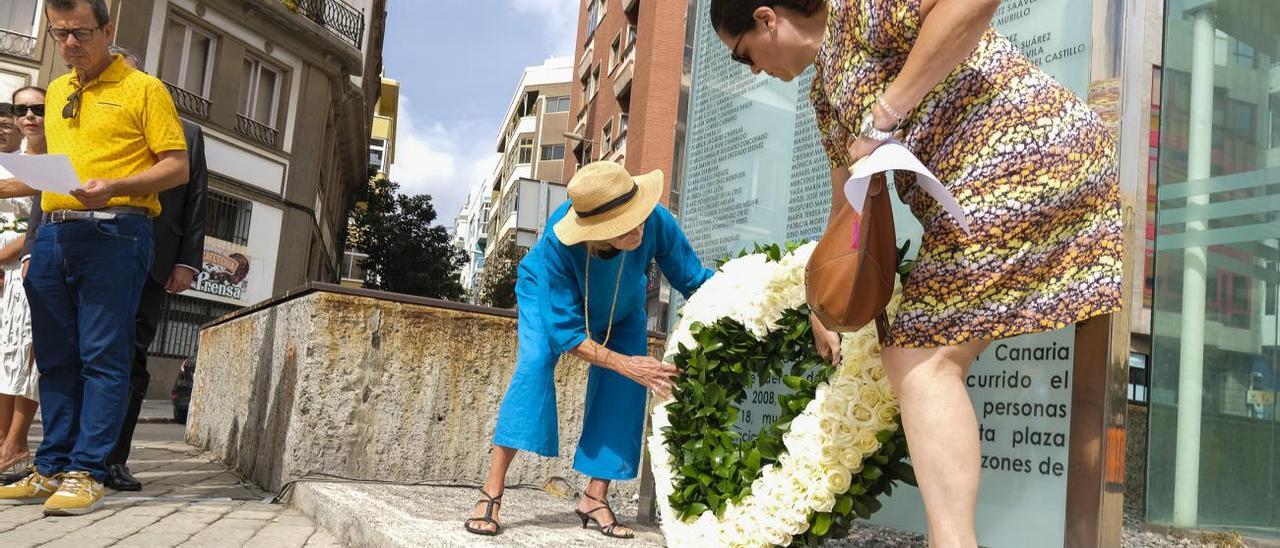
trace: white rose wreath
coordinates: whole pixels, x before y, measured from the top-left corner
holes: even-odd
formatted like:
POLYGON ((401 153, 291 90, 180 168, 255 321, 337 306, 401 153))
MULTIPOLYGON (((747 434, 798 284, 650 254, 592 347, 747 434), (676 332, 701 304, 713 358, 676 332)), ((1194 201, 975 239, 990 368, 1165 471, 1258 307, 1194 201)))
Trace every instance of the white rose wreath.
MULTIPOLYGON (((853 519, 868 517, 880 507, 876 498, 891 491, 894 480, 914 483, 899 422, 897 401, 884 374, 874 325, 842 337, 843 363, 836 368, 819 358, 814 346, 804 288, 804 269, 815 243, 786 250, 772 245, 727 262, 688 302, 667 349, 667 358, 683 370, 671 399, 656 405, 652 419, 653 434, 648 440, 664 534, 672 547, 816 545, 825 539, 845 536, 853 519), (753 438, 732 430, 747 390, 759 378, 779 378, 794 392, 778 398, 779 418, 753 438)), ((890 310, 897 308, 901 296, 896 289, 890 310)))

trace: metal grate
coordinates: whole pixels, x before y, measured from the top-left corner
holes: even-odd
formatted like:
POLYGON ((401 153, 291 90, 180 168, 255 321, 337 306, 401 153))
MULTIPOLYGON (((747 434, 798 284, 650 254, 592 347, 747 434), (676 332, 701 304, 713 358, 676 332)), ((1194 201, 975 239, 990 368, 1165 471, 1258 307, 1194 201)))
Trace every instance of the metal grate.
POLYGON ((240 245, 248 245, 250 224, 252 213, 252 202, 234 197, 214 191, 210 191, 208 199, 208 211, 206 231, 207 236, 240 245))
POLYGON ((155 338, 147 352, 152 356, 175 358, 185 358, 191 356, 197 349, 200 327, 210 321, 239 309, 239 306, 180 295, 168 294, 165 298, 155 338))
POLYGON ((256 142, 265 146, 274 148, 276 145, 277 137, 279 132, 275 129, 248 118, 238 113, 236 128, 239 132, 256 142))
POLYGON ((361 49, 364 32, 364 18, 362 13, 342 2, 337 0, 280 0, 286 7, 303 15, 317 24, 339 37, 347 40, 357 49, 361 49))
POLYGON ((35 37, 3 29, 0 29, 0 53, 12 55, 29 59, 35 59, 35 54, 37 41, 35 37))
POLYGON ((168 82, 164 82, 173 98, 175 105, 179 110, 198 117, 207 119, 208 118, 211 105, 211 101, 168 82))

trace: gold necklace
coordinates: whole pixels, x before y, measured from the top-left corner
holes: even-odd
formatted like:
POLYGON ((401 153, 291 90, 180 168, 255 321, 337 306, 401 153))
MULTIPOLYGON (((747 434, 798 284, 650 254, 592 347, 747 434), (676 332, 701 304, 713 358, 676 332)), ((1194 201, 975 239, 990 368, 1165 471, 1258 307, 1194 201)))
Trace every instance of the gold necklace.
MULTIPOLYGON (((611 337, 614 317, 622 274, 625 264, 625 255, 626 251, 622 251, 619 257, 619 263, 618 272, 609 319, 609 324, 606 332, 606 336, 600 346, 606 346, 611 337)), ((584 326, 588 339, 594 340, 590 329, 589 310, 589 301, 590 285, 589 278, 591 254, 588 250, 584 276, 584 326)))

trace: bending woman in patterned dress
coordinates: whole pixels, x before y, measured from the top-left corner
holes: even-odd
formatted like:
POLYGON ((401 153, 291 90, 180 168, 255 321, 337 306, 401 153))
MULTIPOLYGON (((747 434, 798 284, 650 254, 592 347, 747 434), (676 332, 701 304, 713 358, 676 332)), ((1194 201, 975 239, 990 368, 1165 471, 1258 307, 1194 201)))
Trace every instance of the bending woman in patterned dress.
MULTIPOLYGON (((962 207, 973 232, 969 236, 907 176, 896 175, 898 194, 925 227, 918 260, 904 290, 904 299, 891 328, 882 360, 900 401, 902 417, 925 507, 931 546, 976 546, 974 519, 980 468, 977 421, 963 381, 973 362, 992 340, 1059 328, 1120 309, 1122 231, 1113 134, 1081 99, 1038 69, 989 26, 999 0, 711 0, 711 22, 734 60, 788 82, 813 65, 816 71, 810 96, 832 170, 833 209, 844 204, 843 186, 852 165, 894 134, 941 179, 962 207)), ((814 329, 822 355, 839 361, 837 338, 814 320, 814 329)))

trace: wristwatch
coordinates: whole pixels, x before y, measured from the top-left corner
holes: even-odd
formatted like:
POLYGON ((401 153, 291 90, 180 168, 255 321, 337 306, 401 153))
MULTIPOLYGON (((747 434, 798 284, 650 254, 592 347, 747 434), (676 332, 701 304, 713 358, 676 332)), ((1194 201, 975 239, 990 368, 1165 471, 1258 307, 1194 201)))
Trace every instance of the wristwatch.
POLYGON ((874 115, 869 109, 863 118, 859 132, 861 136, 877 142, 883 142, 893 138, 894 132, 898 128, 894 128, 888 131, 879 130, 874 124, 874 115))

